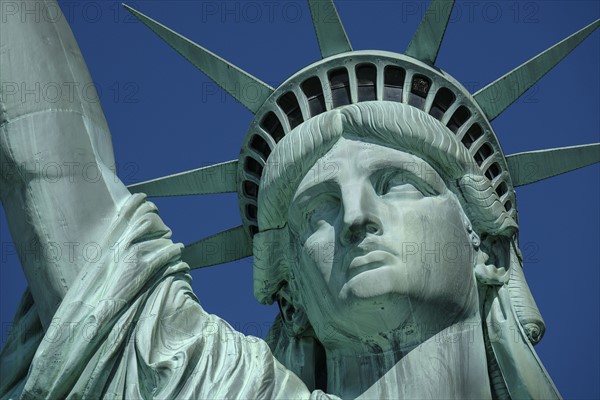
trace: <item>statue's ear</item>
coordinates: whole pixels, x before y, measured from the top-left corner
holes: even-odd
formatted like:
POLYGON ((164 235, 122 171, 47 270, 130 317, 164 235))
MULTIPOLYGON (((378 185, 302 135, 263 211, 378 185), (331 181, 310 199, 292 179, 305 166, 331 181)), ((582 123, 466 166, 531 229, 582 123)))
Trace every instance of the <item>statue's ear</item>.
POLYGON ((475 272, 476 278, 480 283, 488 285, 503 285, 509 281, 511 239, 507 237, 482 234, 477 250, 476 248, 475 272))
POLYGON ((289 286, 286 285, 280 289, 276 296, 280 311, 283 324, 289 336, 297 337, 302 335, 310 326, 308 318, 304 310, 293 301, 293 298, 289 290, 289 286))

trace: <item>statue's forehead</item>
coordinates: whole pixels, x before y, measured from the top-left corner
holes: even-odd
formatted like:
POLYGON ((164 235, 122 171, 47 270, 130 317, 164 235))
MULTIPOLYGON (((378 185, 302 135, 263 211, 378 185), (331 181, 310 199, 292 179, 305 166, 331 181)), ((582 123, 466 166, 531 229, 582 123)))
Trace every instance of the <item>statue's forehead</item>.
POLYGON ((358 179, 363 175, 367 176, 372 173, 383 170, 392 169, 404 171, 420 177, 435 181, 437 185, 441 184, 442 179, 434 168, 425 160, 407 151, 367 140, 360 137, 349 135, 343 135, 305 174, 297 188, 295 197, 304 191, 316 186, 345 179, 349 180, 358 179))
POLYGON ((383 154, 392 154, 395 152, 402 152, 402 150, 398 150, 386 144, 376 142, 369 138, 357 136, 357 135, 345 132, 329 149, 324 155, 317 160, 317 162, 324 160, 330 160, 348 155, 355 155, 357 154, 364 155, 375 152, 380 152, 383 154))
MULTIPOLYGON (((320 164, 328 162, 335 162, 337 163, 351 160, 355 161, 357 165, 374 164, 378 167, 384 167, 389 166, 413 168, 417 164, 429 170, 435 171, 433 167, 424 159, 410 151, 385 144, 369 138, 361 137, 351 134, 344 133, 332 147, 321 157, 316 161, 312 168, 318 168, 320 164)), ((343 163, 348 165, 348 162, 343 163)))

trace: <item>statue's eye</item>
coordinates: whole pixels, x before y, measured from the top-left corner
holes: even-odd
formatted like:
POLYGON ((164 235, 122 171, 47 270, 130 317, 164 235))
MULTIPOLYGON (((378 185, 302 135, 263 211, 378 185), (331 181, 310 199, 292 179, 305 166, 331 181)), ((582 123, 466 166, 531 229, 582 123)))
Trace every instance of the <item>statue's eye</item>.
POLYGON ((335 196, 327 195, 322 195, 320 196, 316 196, 306 207, 303 213, 305 223, 314 231, 320 221, 333 221, 339 212, 340 206, 340 201, 335 196))
POLYGON ((395 170, 382 173, 378 176, 374 185, 374 188, 377 194, 381 196, 397 196, 395 195, 416 199, 429 195, 429 191, 411 174, 404 171, 395 170))

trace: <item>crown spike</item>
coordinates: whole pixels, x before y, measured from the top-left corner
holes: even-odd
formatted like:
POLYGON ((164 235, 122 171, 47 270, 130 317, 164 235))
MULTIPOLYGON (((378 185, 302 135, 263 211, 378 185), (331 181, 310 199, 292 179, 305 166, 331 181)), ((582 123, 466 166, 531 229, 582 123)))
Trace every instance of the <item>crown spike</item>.
POLYGON ((407 55, 434 66, 454 5, 454 0, 433 0, 428 8, 415 33, 405 53, 407 55))
POLYGON ((229 262, 251 256, 253 248, 251 239, 244 230, 243 226, 239 226, 206 238, 187 246, 182 250, 182 260, 189 264, 192 269, 197 269, 229 262))
POLYGON ((484 112, 490 122, 493 120, 556 65, 573 50, 596 29, 600 26, 600 19, 592 23, 541 53, 485 87, 474 94, 474 98, 484 112))
POLYGON ((506 158, 512 180, 515 187, 529 184, 594 164, 600 162, 600 143, 590 144, 526 152, 509 155, 506 158))
POLYGON ((345 52, 351 52, 352 48, 334 4, 332 0, 309 0, 309 6, 313 23, 322 57, 324 58, 345 52))
POLYGON ((145 193, 148 197, 179 196, 203 194, 209 194, 233 192, 237 192, 237 160, 226 162, 183 172, 147 181, 128 186, 130 193, 145 193))
POLYGON ((273 88, 232 64, 206 49, 123 3, 124 7, 174 49, 205 74, 218 85, 255 114, 260 107, 273 92, 273 88), (244 96, 250 92, 253 96, 244 96))

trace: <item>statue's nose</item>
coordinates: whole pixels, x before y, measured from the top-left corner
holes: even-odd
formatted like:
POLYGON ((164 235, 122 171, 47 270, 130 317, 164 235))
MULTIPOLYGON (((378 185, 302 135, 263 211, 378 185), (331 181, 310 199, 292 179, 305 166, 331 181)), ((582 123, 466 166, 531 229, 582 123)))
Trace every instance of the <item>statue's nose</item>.
POLYGON ((378 211, 377 196, 373 189, 366 183, 362 185, 353 185, 342 193, 343 219, 343 225, 341 230, 340 241, 344 244, 351 244, 360 242, 369 234, 377 235, 382 233, 382 223, 378 211))

